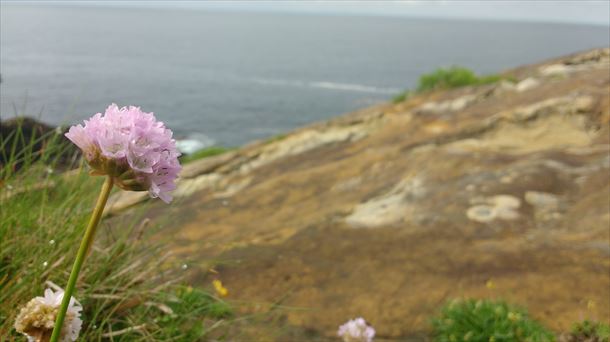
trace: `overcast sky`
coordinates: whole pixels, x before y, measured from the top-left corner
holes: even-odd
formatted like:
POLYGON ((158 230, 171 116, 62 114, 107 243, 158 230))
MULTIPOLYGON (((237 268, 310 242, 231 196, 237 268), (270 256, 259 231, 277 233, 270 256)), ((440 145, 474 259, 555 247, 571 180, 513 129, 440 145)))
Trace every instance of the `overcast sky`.
MULTIPOLYGON (((256 11, 271 12, 328 14, 396 16, 435 18, 444 18, 529 21, 560 22, 593 24, 610 26, 610 0, 582 0, 578 1, 564 0, 485 0, 481 1, 437 0, 374 1, 376 0, 355 1, 301 0, 297 1, 141 1, 63 1, 54 3, 86 5, 168 7, 196 8, 212 10, 256 11)), ((8 1, 0 0, 3 3, 22 3, 26 1, 8 1)), ((42 1, 38 3, 49 3, 52 1, 42 1)))

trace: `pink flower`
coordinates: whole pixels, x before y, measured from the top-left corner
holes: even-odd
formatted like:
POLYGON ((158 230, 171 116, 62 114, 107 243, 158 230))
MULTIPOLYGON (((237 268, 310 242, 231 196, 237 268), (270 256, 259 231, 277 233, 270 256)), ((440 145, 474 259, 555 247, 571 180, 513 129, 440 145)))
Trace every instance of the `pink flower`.
POLYGON ((111 176, 119 187, 126 190, 139 191, 148 191, 150 196, 154 198, 158 197, 168 204, 172 198, 169 193, 176 188, 175 180, 181 169, 178 159, 179 155, 171 130, 167 129, 162 122, 157 121, 152 113, 142 112, 140 108, 132 106, 119 108, 116 104, 112 104, 106 110, 104 114, 99 113, 84 122, 84 127, 80 125, 72 126, 65 135, 83 151, 85 159, 92 168, 94 174, 111 176))
POLYGON ((347 322, 339 327, 338 334, 339 337, 342 337, 345 342, 372 342, 375 335, 375 331, 373 327, 369 326, 366 321, 362 318, 357 318, 347 322))

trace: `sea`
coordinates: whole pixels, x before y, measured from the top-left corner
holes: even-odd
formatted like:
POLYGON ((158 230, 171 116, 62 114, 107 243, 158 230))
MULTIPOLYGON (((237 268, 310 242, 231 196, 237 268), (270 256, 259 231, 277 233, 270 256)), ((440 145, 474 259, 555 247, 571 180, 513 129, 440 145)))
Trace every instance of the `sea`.
POLYGON ((123 8, 63 5, 24 5, 3 3, 0 8, 0 118, 4 120, 17 115, 29 115, 54 125, 78 123, 112 104, 140 106, 144 111, 152 112, 172 129, 186 151, 211 145, 238 146, 259 139, 266 139, 298 127, 388 100, 405 89, 415 87, 420 75, 438 68, 456 65, 468 67, 481 74, 494 73, 517 66, 592 48, 608 46, 610 39, 609 27, 547 23, 449 20, 400 17, 356 16, 238 12, 159 8, 123 8))

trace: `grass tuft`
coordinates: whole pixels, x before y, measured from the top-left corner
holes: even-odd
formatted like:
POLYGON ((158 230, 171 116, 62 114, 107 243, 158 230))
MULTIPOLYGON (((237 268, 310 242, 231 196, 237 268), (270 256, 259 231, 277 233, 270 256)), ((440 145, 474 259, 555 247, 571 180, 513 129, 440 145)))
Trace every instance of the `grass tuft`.
POLYGON ((213 146, 211 147, 205 148, 197 151, 191 154, 185 155, 180 158, 181 163, 185 164, 193 161, 202 159, 223 154, 229 151, 233 150, 233 148, 218 146, 213 146))
POLYGON ((469 341, 476 342, 498 342, 502 341, 509 342, 515 342, 528 341, 533 342, 554 341, 554 335, 539 323, 531 318, 525 310, 508 304, 502 301, 480 300, 468 299, 470 300, 454 300, 443 307, 440 314, 432 320, 434 337, 435 341, 444 342, 469 341))
POLYGON ((610 338, 610 325, 599 322, 589 320, 585 320, 574 324, 569 336, 568 340, 576 342, 577 341, 608 342, 609 342, 610 338))
MULTIPOLYGON (((4 157, 0 172, 0 336, 9 340, 22 337, 13 329, 14 321, 21 307, 34 297, 42 295, 45 288, 62 287, 66 285, 74 258, 103 179, 89 176, 83 164, 79 168, 63 173, 58 172, 64 147, 56 132, 48 136, 25 139, 23 132, 16 131, 2 137, 1 144, 4 157)), ((92 342, 110 338, 115 341, 198 340, 222 326, 223 320, 232 314, 229 305, 200 289, 185 290, 178 261, 170 261, 170 253, 148 238, 162 225, 162 221, 150 222, 142 211, 131 216, 120 217, 101 222, 92 250, 83 267, 75 296, 83 306, 83 326, 79 340, 92 342)))

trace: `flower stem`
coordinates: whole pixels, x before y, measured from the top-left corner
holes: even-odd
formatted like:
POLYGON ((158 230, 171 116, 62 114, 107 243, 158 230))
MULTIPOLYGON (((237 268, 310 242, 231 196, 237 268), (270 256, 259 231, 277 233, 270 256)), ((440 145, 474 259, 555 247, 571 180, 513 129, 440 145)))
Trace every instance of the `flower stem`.
POLYGON ((65 317, 78 277, 80 270, 88 251, 92 244, 95 233, 111 190, 113 186, 113 181, 112 177, 108 176, 103 185, 96 204, 82 240, 67 284, 59 311, 57 315, 56 320, 50 342, 57 342, 60 336, 65 317))

